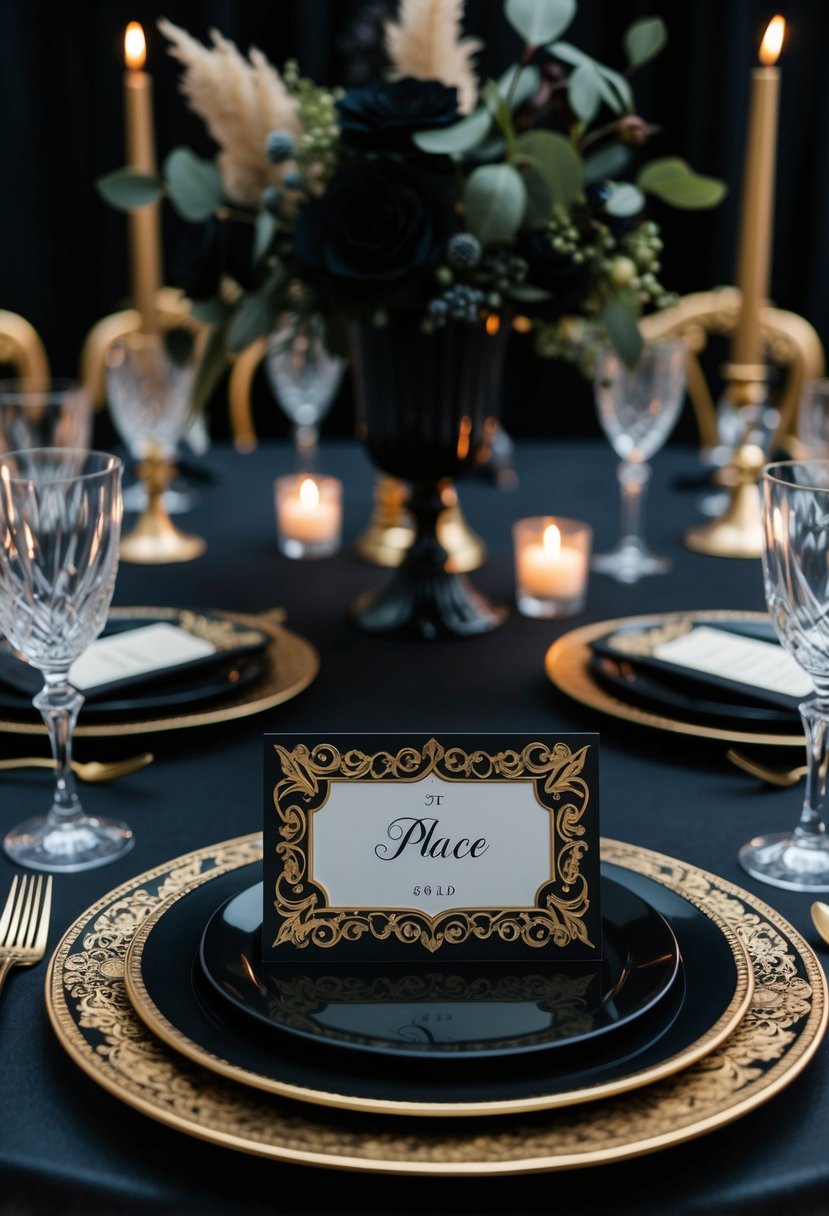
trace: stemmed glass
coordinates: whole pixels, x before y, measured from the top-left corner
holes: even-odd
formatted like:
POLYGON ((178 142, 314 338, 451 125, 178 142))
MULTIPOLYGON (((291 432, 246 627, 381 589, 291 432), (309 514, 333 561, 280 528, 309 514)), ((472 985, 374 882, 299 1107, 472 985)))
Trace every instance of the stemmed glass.
POLYGON ((55 789, 50 810, 17 826, 5 837, 4 848, 13 861, 35 869, 75 873, 114 860, 133 845, 132 829, 118 821, 85 815, 78 797, 71 768, 72 735, 84 697, 70 682, 70 667, 104 628, 115 584, 122 513, 122 462, 111 454, 70 449, 41 448, 0 455, 0 625, 14 648, 45 677, 43 687, 33 700, 46 725, 55 762, 55 789))
POLYGON ((35 377, 0 379, 0 450, 7 451, 43 447, 85 449, 90 446, 93 407, 91 397, 83 385, 76 381, 35 377))
POLYGON ((753 876, 772 885, 799 891, 829 891, 829 844, 824 821, 829 743, 829 460, 781 461, 767 465, 761 477, 763 544, 763 565, 766 603, 780 643, 809 677, 816 691, 799 705, 807 744, 808 769, 804 802, 798 826, 792 831, 753 838, 739 852, 740 863, 753 876))
POLYGON ((291 317, 276 332, 265 359, 266 374, 277 401, 291 422, 299 471, 316 472, 318 457, 319 425, 327 414, 339 388, 345 368, 345 360, 329 352, 325 345, 323 326, 318 317, 299 323, 291 317))
POLYGON ((663 573, 671 567, 669 559, 653 554, 646 545, 642 534, 646 489, 651 473, 648 462, 663 445, 677 420, 683 406, 685 382, 685 346, 681 338, 645 345, 638 365, 630 370, 616 352, 608 348, 598 353, 594 385, 599 421, 621 462, 617 469, 621 498, 621 538, 611 551, 593 558, 591 565, 596 571, 607 574, 624 583, 634 583, 646 575, 663 573))
POLYGON ((178 444, 192 421, 191 395, 194 371, 192 360, 177 362, 168 351, 161 335, 133 334, 114 344, 107 358, 107 392, 110 412, 117 431, 135 459, 139 461, 138 471, 147 488, 147 504, 133 530, 122 539, 121 554, 122 560, 151 564, 192 560, 203 553, 206 546, 202 538, 185 534, 172 523, 163 498, 172 477, 178 444))

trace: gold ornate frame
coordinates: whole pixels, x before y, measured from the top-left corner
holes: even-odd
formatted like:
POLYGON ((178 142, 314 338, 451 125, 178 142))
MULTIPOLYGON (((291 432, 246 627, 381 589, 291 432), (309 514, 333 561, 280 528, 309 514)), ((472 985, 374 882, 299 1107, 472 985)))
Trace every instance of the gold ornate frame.
POLYGON ((598 830, 589 834, 584 819, 591 793, 583 771, 591 745, 587 743, 573 751, 567 743, 528 742, 518 750, 508 748, 492 753, 477 748, 468 752, 456 745, 445 746, 432 737, 421 746, 405 745, 394 751, 364 752, 355 746, 343 752, 333 743, 274 745, 282 775, 273 788, 273 804, 278 815, 277 872, 273 892, 278 927, 271 946, 330 948, 366 938, 408 947, 421 946, 433 956, 443 948, 491 939, 537 950, 552 946, 561 949, 580 944, 586 954, 598 945, 591 938, 586 914, 594 901, 582 863, 590 848, 588 837, 595 839, 598 852, 598 830), (504 908, 451 908, 433 915, 414 908, 355 908, 330 906, 326 891, 314 881, 311 842, 313 816, 327 803, 332 783, 344 781, 380 781, 417 782, 432 774, 445 781, 531 781, 537 800, 550 811, 550 875, 536 893, 534 905, 504 908))

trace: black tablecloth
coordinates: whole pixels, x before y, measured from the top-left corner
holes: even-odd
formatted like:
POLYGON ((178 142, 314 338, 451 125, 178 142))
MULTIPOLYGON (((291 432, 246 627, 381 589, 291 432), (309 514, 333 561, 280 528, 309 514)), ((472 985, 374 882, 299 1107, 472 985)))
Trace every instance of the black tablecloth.
MULTIPOLYGON (((543 622, 512 613, 503 629, 476 640, 422 644, 362 636, 346 620, 350 601, 388 575, 354 560, 348 550, 370 515, 374 475, 362 451, 350 443, 323 447, 323 467, 345 483, 344 550, 337 558, 303 563, 282 558, 275 547, 273 478, 293 468, 288 447, 266 446, 247 456, 215 447, 204 460, 197 507, 179 521, 209 540, 207 555, 194 563, 164 567, 120 566, 115 603, 256 611, 282 604, 290 626, 316 644, 323 662, 317 679, 301 696, 257 718, 146 739, 78 740, 78 759, 153 749, 154 765, 114 785, 81 787, 88 810, 119 815, 135 827, 136 848, 120 862, 56 882, 52 943, 87 906, 130 876, 191 849, 261 827, 262 733, 270 731, 601 731, 602 833, 682 858, 731 879, 777 908, 817 947, 809 916, 810 898, 756 883, 737 866, 737 850, 752 834, 793 826, 803 790, 768 790, 726 762, 724 744, 641 729, 598 716, 559 695, 544 676, 544 654, 555 637, 578 624, 646 611, 764 607, 760 563, 696 556, 681 545, 683 530, 697 520, 699 462, 693 449, 668 448, 656 458, 646 529, 653 547, 674 557, 673 574, 624 587, 594 574, 585 611, 569 621, 543 622)), ((48 1026, 42 994, 44 967, 13 971, 0 1002, 0 1207, 3 1213, 252 1213, 511 1212, 740 1213, 779 1210, 815 1214, 829 1206, 829 1160, 824 1147, 829 1118, 828 1047, 784 1092, 750 1115, 702 1139, 634 1161, 578 1171, 502 1178, 409 1178, 321 1171, 263 1161, 210 1146, 162 1127, 103 1092, 66 1057, 48 1026)), ((518 490, 507 494, 476 478, 461 487, 466 518, 486 539, 490 560, 472 577, 484 592, 511 603, 514 595, 511 523, 521 516, 547 513, 576 516, 593 524, 597 550, 616 541, 618 505, 613 455, 603 444, 538 442, 517 445, 518 490)), ((49 773, 3 773, 0 829, 5 830, 49 800, 49 773)), ((6 754, 29 752, 46 741, 5 736, 6 754)), ((1 859, 0 894, 7 888, 14 868, 1 859)))

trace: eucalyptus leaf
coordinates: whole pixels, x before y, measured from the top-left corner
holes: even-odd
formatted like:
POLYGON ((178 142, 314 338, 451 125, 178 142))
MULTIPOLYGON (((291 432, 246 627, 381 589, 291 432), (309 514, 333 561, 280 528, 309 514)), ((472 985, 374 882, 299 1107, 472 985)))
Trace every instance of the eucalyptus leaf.
POLYGON ((586 181, 591 184, 618 177, 628 166, 630 159, 630 150, 625 146, 618 143, 612 143, 598 149, 584 159, 586 181))
POLYGON ((534 47, 542 46, 555 39, 571 24, 577 8, 576 0, 506 0, 505 15, 512 26, 524 39, 527 44, 534 47))
POLYGON ((697 174, 685 161, 678 158, 662 158, 645 165, 639 172, 636 182, 640 189, 651 193, 673 206, 683 209, 703 209, 715 206, 725 197, 727 187, 721 180, 697 174))
POLYGON ((536 303, 551 299, 551 294, 549 291, 528 283, 514 284, 508 289, 508 294, 511 298, 523 303, 536 303))
POLYGON ((553 202, 553 196, 551 188, 545 179, 535 167, 531 166, 523 172, 523 179, 527 196, 527 206, 524 218, 524 226, 531 229, 545 226, 551 218, 553 202))
POLYGON ((261 210, 256 217, 253 255, 256 262, 260 261, 268 251, 278 230, 278 222, 275 216, 266 210, 261 210))
POLYGON ((665 23, 661 17, 650 17, 634 22, 624 34, 623 42, 630 66, 634 68, 640 67, 660 53, 667 41, 667 31, 665 23))
POLYGON ((517 110, 536 93, 539 86, 541 77, 540 70, 534 65, 526 65, 514 64, 504 72, 497 82, 497 87, 502 97, 509 100, 513 110, 517 110))
POLYGON ((417 132, 413 135, 413 140, 417 147, 428 153, 451 155, 464 152, 472 148, 487 136, 492 123, 492 115, 486 107, 481 107, 457 123, 448 127, 417 132))
POLYGON ((578 48, 566 42, 556 41, 548 46, 547 50, 556 57, 574 66, 579 66, 585 63, 593 63, 594 61, 585 53, 578 48))
POLYGON ((602 320, 610 343, 628 368, 633 369, 639 362, 644 344, 634 310, 620 299, 614 298, 605 303, 602 313, 602 320))
POLYGON ((96 188, 103 199, 110 205, 122 211, 130 211, 142 208, 160 199, 164 192, 164 182, 153 174, 142 173, 127 166, 104 175, 96 181, 96 188))
POLYGON ((549 189, 552 203, 567 207, 582 193, 584 182, 584 165, 580 156, 568 139, 558 133, 539 130, 525 133, 516 141, 517 157, 526 156, 532 166, 544 179, 549 189))
POLYGON ((227 319, 231 311, 229 305, 217 296, 193 301, 191 305, 191 314, 197 320, 205 324, 214 325, 227 319))
POLYGON ((227 323, 219 323, 212 328, 207 338, 202 356, 196 369, 191 390, 191 409, 194 417, 203 412, 227 367, 227 323))
POLYGON ((499 129, 508 140, 514 138, 514 130, 512 118, 512 112, 505 99, 502 95, 496 82, 489 80, 481 91, 481 97, 499 129))
POLYGON ((163 173, 171 200, 176 209, 183 218, 192 222, 202 222, 212 215, 224 204, 224 197, 221 176, 215 162, 199 157, 188 148, 180 147, 173 150, 167 157, 164 164, 163 173))
POLYGON ((631 183, 611 183, 611 194, 605 202, 605 210, 608 214, 620 218, 625 218, 638 214, 643 208, 645 204, 645 197, 641 190, 635 185, 631 183))
POLYGON ((277 311, 270 293, 266 290, 245 295, 231 322, 227 338, 229 350, 236 352, 241 351, 259 338, 271 332, 275 323, 277 311))
POLYGON ((588 124, 593 120, 601 104, 601 79, 593 63, 586 62, 579 65, 571 74, 568 81, 568 101, 574 113, 583 123, 588 124))
POLYGON ((634 102, 633 91, 627 78, 619 72, 604 65, 597 65, 602 78, 611 86, 618 96, 625 111, 630 112, 634 111, 634 102))
POLYGON ((511 164, 482 165, 472 172, 466 182, 463 197, 467 227, 483 245, 510 241, 520 226, 526 209, 527 199, 525 187, 521 175, 511 164))

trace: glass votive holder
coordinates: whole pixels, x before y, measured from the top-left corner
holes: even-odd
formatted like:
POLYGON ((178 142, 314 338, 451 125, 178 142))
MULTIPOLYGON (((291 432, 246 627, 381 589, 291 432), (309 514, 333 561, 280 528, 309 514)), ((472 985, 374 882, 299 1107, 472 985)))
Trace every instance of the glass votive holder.
POLYGON ((516 521, 513 530, 516 576, 516 599, 519 610, 525 615, 538 618, 566 617, 580 612, 585 605, 592 540, 592 528, 587 523, 565 517, 537 516, 516 521))
POLYGON ((338 552, 341 542, 342 518, 342 483, 334 477, 299 473, 278 478, 275 482, 275 504, 277 531, 277 541, 280 552, 291 559, 312 559, 330 556, 338 552))

